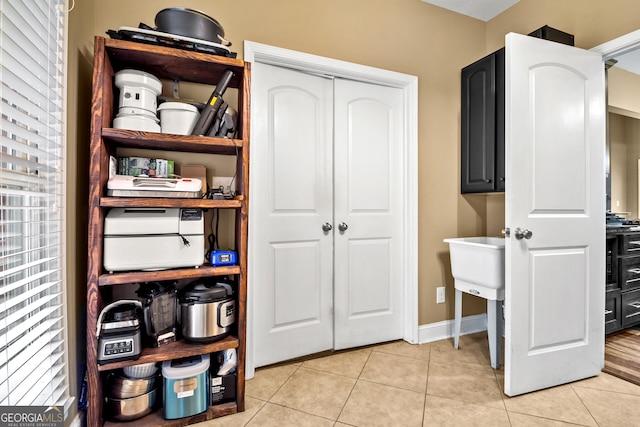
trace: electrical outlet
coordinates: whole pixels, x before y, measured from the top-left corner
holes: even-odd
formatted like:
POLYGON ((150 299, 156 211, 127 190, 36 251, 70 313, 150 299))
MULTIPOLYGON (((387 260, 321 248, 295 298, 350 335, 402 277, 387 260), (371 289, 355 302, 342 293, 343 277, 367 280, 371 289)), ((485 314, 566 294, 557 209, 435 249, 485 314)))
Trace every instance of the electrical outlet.
POLYGON ((445 303, 445 287, 438 287, 437 290, 437 298, 436 302, 439 304, 441 303, 445 303))
POLYGON ((211 179, 211 185, 210 183, 212 189, 217 189, 222 188, 224 194, 228 194, 234 192, 236 187, 234 177, 221 177, 213 176, 211 179))

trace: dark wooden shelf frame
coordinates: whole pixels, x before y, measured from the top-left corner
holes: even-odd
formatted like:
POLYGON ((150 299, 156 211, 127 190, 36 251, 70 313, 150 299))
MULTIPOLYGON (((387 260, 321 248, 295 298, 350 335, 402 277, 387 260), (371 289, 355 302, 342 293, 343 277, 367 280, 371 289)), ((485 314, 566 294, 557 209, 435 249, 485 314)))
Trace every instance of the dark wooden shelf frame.
POLYGON ((241 60, 184 50, 119 40, 96 37, 94 43, 94 62, 92 92, 89 201, 87 297, 87 363, 88 397, 87 426, 183 426, 238 412, 244 411, 244 365, 246 354, 246 276, 248 229, 248 198, 250 90, 250 64, 241 60), (144 348, 139 360, 109 363, 101 366, 97 362, 97 346, 96 325, 99 312, 108 302, 110 287, 146 281, 192 279, 231 275, 237 277, 236 308, 236 322, 233 335, 213 343, 193 344, 182 340, 157 348, 144 348), (156 271, 142 271, 107 273, 102 266, 104 221, 107 211, 113 207, 170 207, 216 209, 231 209, 235 211, 235 235, 238 265, 222 267, 203 265, 198 268, 185 268, 156 271), (132 422, 117 422, 106 419, 103 413, 103 378, 105 373, 115 369, 146 362, 157 362, 194 355, 211 353, 232 348, 237 349, 238 362, 236 392, 236 401, 212 406, 204 413, 176 420, 164 420, 161 409, 132 422), (114 83, 115 72, 129 68, 149 72, 160 79, 189 82, 215 86, 227 68, 235 72, 228 89, 237 90, 238 118, 236 140, 201 136, 187 136, 135 131, 112 128, 111 124, 116 112, 117 92, 114 83), (119 147, 138 149, 184 152, 235 157, 237 196, 229 200, 107 197, 106 192, 110 156, 115 156, 119 147))

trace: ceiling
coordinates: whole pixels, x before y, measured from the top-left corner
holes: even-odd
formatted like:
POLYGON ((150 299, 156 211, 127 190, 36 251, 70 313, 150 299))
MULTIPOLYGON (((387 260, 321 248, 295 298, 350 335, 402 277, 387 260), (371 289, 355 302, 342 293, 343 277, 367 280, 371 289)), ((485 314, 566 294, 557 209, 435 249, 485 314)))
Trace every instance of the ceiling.
POLYGON ((640 51, 636 50, 616 57, 614 58, 618 61, 615 65, 616 68, 620 68, 625 70, 636 74, 640 74, 640 51))
POLYGON ((512 6, 520 0, 423 0, 423 1, 452 11, 478 19, 486 22, 512 6))

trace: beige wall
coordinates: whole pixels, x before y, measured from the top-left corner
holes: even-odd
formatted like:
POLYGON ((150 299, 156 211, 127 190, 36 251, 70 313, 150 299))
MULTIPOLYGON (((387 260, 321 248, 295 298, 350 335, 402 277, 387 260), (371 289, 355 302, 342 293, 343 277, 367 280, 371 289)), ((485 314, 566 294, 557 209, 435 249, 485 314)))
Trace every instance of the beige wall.
POLYGON ((626 176, 627 180, 627 210, 629 214, 627 218, 634 219, 638 219, 638 159, 640 159, 640 120, 633 118, 625 117, 625 138, 627 145, 627 155, 626 159, 627 165, 627 172, 626 176))
POLYGON ((640 119, 609 113, 609 140, 611 175, 611 211, 629 219, 638 219, 638 182, 639 174, 638 161, 640 157, 640 119))
POLYGON ((617 213, 627 212, 627 145, 625 137, 625 117, 617 114, 609 113, 609 119, 608 126, 610 158, 610 166, 613 173, 611 175, 611 208, 612 212, 617 213))
MULTIPOLYGON (((414 75, 419 77, 419 207, 419 323, 423 325, 453 318, 453 281, 450 274, 448 247, 441 240, 447 237, 482 235, 498 235, 504 226, 504 196, 460 195, 460 68, 504 45, 504 35, 510 31, 527 33, 546 24, 574 34, 578 46, 589 48, 636 29, 640 3, 626 0, 563 0, 522 0, 509 10, 487 23, 453 13, 418 0, 326 0, 318 3, 293 0, 238 0, 215 4, 202 0, 184 0, 179 5, 201 10, 215 18, 222 24, 234 50, 242 57, 242 42, 248 40, 414 75), (447 304, 435 304, 436 286, 447 286, 447 304)), ((93 25, 93 34, 105 36, 105 30, 137 25, 142 22, 152 25, 155 14, 162 8, 176 6, 174 1, 137 2, 128 0, 94 1, 91 5, 93 17, 72 13, 71 19, 84 19, 83 27, 93 25)), ((484 301, 465 295, 464 316, 484 312, 484 301)), ((79 56, 86 61, 92 38, 87 30, 75 44, 81 47, 79 56)), ((88 111, 90 104, 87 97, 78 97, 78 111, 88 111)), ((84 91, 91 90, 83 73, 79 82, 84 91)), ((78 252, 78 269, 84 269, 85 255, 78 252)), ((78 205, 85 203, 86 194, 78 194, 78 205)), ((83 113, 78 113, 80 119, 89 120, 83 113)))
POLYGON ((492 52, 504 45, 504 37, 507 33, 512 32, 527 34, 545 25, 567 32, 575 36, 575 45, 580 48, 589 49, 635 30, 639 28, 638 14, 640 10, 640 3, 634 0, 522 0, 487 23, 487 52, 492 52))
MULTIPOLYGON (((613 0, 604 2, 600 0, 564 0, 560 2, 556 0, 522 0, 487 23, 486 34, 487 45, 486 52, 490 53, 504 46, 504 36, 510 32, 527 34, 545 25, 573 34, 575 38, 575 46, 589 49, 633 31, 640 27, 637 17, 640 10, 640 3, 628 0, 613 0)), ((633 82, 633 87, 640 89, 640 82, 625 74, 623 70, 610 69, 615 76, 609 89, 610 104, 640 112, 640 97, 630 97, 629 81, 633 82), (623 74, 620 78, 616 74, 623 74)), ((494 231, 504 220, 504 199, 488 199, 486 203, 493 205, 493 215, 487 215, 487 227, 494 231)))
POLYGON ((610 109, 608 126, 610 159, 611 187, 611 212, 629 212, 625 217, 629 219, 637 219, 640 215, 638 211, 638 160, 640 156, 640 76, 614 66, 608 70, 608 104, 610 109))
MULTIPOLYGON (((91 93, 92 51, 91 41, 94 33, 93 23, 95 14, 93 2, 75 1, 73 9, 69 14, 68 38, 67 133, 67 226, 66 230, 67 262, 67 295, 68 305, 67 310, 68 338, 70 343, 69 374, 71 396, 78 396, 78 377, 82 372, 80 366, 84 363, 86 326, 84 322, 84 310, 86 298, 87 230, 88 175, 87 168, 91 93)), ((77 399, 72 408, 68 421, 72 419, 76 411, 77 399)))
POLYGON ((614 67, 608 70, 608 103, 611 110, 620 114, 610 113, 609 132, 610 166, 612 187, 611 196, 611 211, 616 212, 629 212, 625 217, 629 219, 637 219, 640 215, 638 211, 638 161, 640 154, 640 76, 618 68, 614 67))
POLYGON ((615 66, 608 70, 607 86, 608 92, 608 106, 621 110, 623 114, 634 115, 640 118, 640 76, 625 70, 618 68, 615 66))
MULTIPOLYGON (((485 198, 467 200, 459 195, 459 139, 460 69, 484 53, 485 23, 480 21, 432 6, 418 0, 364 0, 309 2, 290 0, 259 1, 239 0, 213 6, 210 1, 182 1, 181 6, 199 9, 217 19, 224 27, 226 36, 233 44, 232 49, 242 56, 242 42, 248 40, 414 75, 419 77, 419 241, 419 303, 420 325, 453 317, 453 296, 447 247, 441 240, 450 236, 482 234, 484 230, 485 198), (435 305, 435 287, 446 284, 449 289, 449 304, 435 305)), ((172 0, 147 3, 117 0, 108 2, 95 2, 95 35, 122 26, 137 26, 140 21, 152 25, 156 13, 163 8, 176 5, 172 0)), ((484 304, 480 301, 465 305, 469 313, 483 312, 484 304)))

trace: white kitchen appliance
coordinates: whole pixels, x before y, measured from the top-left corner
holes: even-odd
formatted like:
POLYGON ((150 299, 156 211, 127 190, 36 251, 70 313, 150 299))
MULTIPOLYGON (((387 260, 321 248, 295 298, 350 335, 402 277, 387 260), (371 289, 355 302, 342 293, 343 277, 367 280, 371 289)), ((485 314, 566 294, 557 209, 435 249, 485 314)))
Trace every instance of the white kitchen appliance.
POLYGON ((115 175, 110 177, 107 183, 107 195, 121 197, 150 197, 183 198, 202 198, 202 181, 197 178, 162 178, 122 175, 115 175))
POLYGON ((204 225, 203 210, 194 208, 113 208, 106 214, 104 228, 104 269, 110 272, 136 270, 158 270, 182 267, 198 267, 204 263, 204 225))
POLYGON ((99 364, 127 360, 135 360, 139 358, 142 346, 141 337, 141 328, 142 306, 140 302, 136 300, 120 300, 109 304, 103 308, 98 317, 96 335, 98 338, 98 355, 97 359, 99 364))
POLYGON ((118 128, 134 130, 160 132, 159 120, 157 116, 157 97, 162 93, 162 84, 160 80, 151 74, 143 71, 131 69, 125 69, 115 73, 115 84, 119 89, 119 109, 113 124, 114 128, 118 128))

